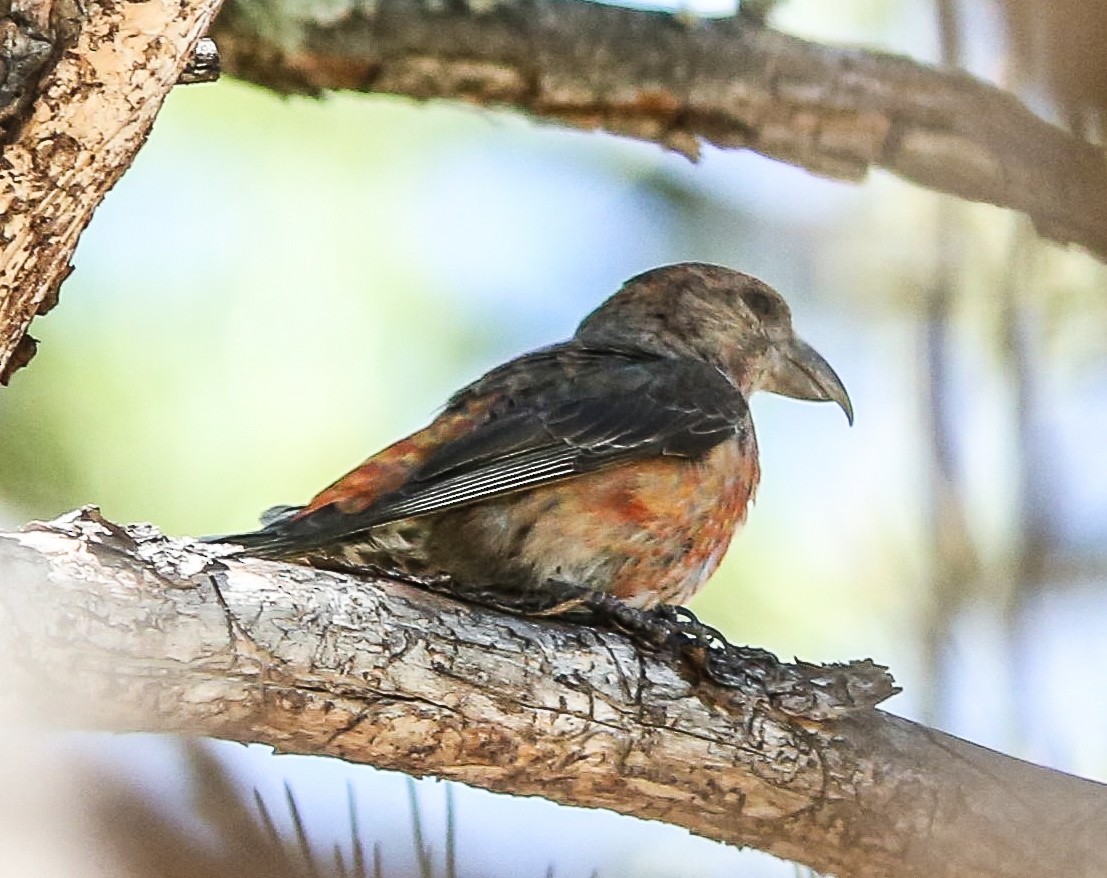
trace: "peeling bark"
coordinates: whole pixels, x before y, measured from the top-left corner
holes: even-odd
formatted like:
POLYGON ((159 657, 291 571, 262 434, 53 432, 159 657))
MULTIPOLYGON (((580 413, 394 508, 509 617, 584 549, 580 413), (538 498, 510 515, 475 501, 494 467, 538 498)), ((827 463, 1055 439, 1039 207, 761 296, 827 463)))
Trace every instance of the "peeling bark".
MULTIPOLYGON (((749 685, 726 690, 694 680, 660 656, 640 652, 619 633, 506 616, 385 580, 370 581, 288 565, 220 557, 220 548, 162 537, 150 526, 119 527, 86 510, 0 538, 0 657, 6 670, 6 710, 83 728, 180 732, 266 743, 286 752, 327 754, 418 775, 433 774, 494 790, 613 810, 680 825, 710 838, 761 849, 844 878, 1027 878, 1040 875, 1091 876, 1107 875, 1107 787, 1010 758, 871 708, 841 711, 836 719, 820 721, 782 711, 751 673, 749 685)), ((780 665, 817 679, 811 666, 780 665)))
POLYGON ((1011 94, 961 73, 874 51, 826 47, 773 31, 743 17, 710 20, 609 6, 587 0, 500 0, 447 3, 426 0, 341 0, 324 4, 283 4, 236 0, 217 21, 214 32, 230 73, 278 90, 313 93, 328 89, 351 89, 515 108, 539 119, 653 141, 694 157, 701 141, 727 148, 747 148, 825 176, 857 181, 873 168, 883 168, 926 188, 1026 212, 1042 235, 1063 243, 1079 243, 1101 259, 1107 258, 1107 162, 1101 150, 1036 117, 1011 94))
MULTIPOLYGON (((431 0, 341 0, 319 5, 237 0, 218 21, 215 29, 231 72, 284 92, 344 88, 512 107, 544 120, 651 140, 694 157, 702 141, 729 148, 748 148, 827 176, 858 181, 872 168, 883 168, 928 188, 1024 211, 1047 238, 1083 245, 1101 259, 1107 258, 1107 162, 1102 151, 1037 118, 1011 95, 963 74, 876 52, 823 47, 770 30, 749 17, 704 21, 577 0, 499 0, 442 4, 431 0)), ((0 139, 7 138, 0 172, 0 384, 35 353, 26 328, 56 297, 78 237, 103 195, 131 162, 164 98, 219 5, 219 0, 77 3, 72 0, 11 0, 0 14, 0 139)), ((210 78, 209 57, 185 78, 210 78)))
POLYGON ((80 235, 103 196, 129 166, 145 138, 162 103, 218 9, 220 0, 148 0, 144 2, 91 1, 88 5, 28 1, 12 3, 12 12, 0 18, 0 125, 11 141, 4 146, 0 166, 0 383, 7 383, 15 367, 27 363, 35 350, 25 333, 34 315, 45 313, 56 302, 59 286, 70 271, 69 261, 80 235), (47 59, 57 59, 53 67, 44 73, 47 59))
POLYGON ((0 144, 12 136, 27 108, 34 98, 39 80, 50 64, 76 36, 77 26, 68 3, 45 0, 15 0, 0 6, 0 144))

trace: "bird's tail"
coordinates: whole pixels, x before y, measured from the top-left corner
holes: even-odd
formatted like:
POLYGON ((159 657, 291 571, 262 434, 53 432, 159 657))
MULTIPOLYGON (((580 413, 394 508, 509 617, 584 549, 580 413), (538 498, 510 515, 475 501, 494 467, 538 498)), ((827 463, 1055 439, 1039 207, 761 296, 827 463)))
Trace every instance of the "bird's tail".
POLYGON ((275 506, 261 514, 260 518, 261 528, 255 531, 236 534, 207 536, 202 538, 202 542, 238 545, 244 548, 242 553, 263 557, 280 557, 290 553, 299 548, 302 541, 302 535, 292 532, 287 525, 304 506, 275 506))

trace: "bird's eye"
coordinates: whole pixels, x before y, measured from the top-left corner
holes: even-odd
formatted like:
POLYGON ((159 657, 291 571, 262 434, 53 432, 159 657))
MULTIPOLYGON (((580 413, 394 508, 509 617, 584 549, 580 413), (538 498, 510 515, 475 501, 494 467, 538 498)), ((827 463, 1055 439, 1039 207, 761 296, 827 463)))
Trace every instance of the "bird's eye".
POLYGON ((780 310, 779 303, 771 296, 759 290, 748 290, 742 293, 742 298, 744 302, 756 316, 763 320, 771 320, 780 316, 780 310))

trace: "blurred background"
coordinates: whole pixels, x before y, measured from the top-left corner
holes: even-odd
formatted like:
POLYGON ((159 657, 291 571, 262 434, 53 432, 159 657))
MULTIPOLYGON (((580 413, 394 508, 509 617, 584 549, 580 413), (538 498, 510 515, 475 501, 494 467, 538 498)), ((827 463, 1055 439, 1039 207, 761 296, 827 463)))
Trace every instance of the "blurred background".
MULTIPOLYGON (((0 523, 6 528, 96 502, 113 521, 150 521, 173 535, 246 530, 269 505, 303 500, 385 444, 426 423, 452 391, 506 357, 569 336, 580 318, 634 273, 666 262, 705 259, 759 275, 789 298, 799 331, 838 369, 853 397, 858 421, 850 430, 837 409, 768 396, 753 399, 764 473, 756 504, 719 573, 692 608, 731 639, 814 661, 871 657, 890 666, 905 691, 887 709, 1046 765, 1107 781, 1107 375, 1107 271, 1088 256, 1041 242, 1017 215, 921 191, 881 173, 857 187, 823 180, 755 155, 708 150, 697 165, 648 145, 545 127, 506 114, 380 97, 284 98, 230 81, 174 90, 138 160, 104 203, 82 241, 58 308, 34 325, 41 352, 0 397, 0 523)), ((377 847, 384 875, 418 874, 421 845, 440 875, 451 822, 459 874, 469 876, 792 876, 795 866, 703 841, 675 828, 425 781, 323 759, 274 755, 264 748, 212 743, 209 750, 247 801, 255 788, 281 832, 293 827, 283 787, 291 788, 308 837, 323 851, 349 837, 349 797, 364 845, 377 847)), ((945 4, 919 0, 788 0, 773 11, 774 26, 814 40, 860 44, 961 65, 1018 91, 1040 113, 1096 137, 1095 103, 1066 95, 1035 48, 1019 42, 1020 3, 963 3, 955 40, 941 26, 945 4)), ((195 821, 188 757, 177 742, 158 738, 77 735, 54 742, 66 761, 116 778, 187 828, 195 821)), ((707 0, 680 8, 703 15, 732 13, 732 6, 707 0)))

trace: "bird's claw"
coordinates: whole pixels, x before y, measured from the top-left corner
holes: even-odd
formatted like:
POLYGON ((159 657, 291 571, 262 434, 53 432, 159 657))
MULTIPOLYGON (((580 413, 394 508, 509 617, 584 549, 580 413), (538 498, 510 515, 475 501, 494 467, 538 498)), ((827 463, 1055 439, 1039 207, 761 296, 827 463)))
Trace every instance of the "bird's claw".
POLYGON ((586 611, 593 623, 603 624, 625 634, 641 646, 655 652, 669 654, 689 665, 702 677, 723 687, 738 687, 748 683, 748 674, 743 671, 742 657, 718 630, 700 621, 691 610, 681 606, 659 605, 648 610, 635 609, 611 594, 564 583, 554 583, 551 591, 561 599, 544 612, 531 615, 567 615, 586 611))
POLYGON ((692 666, 701 675, 712 682, 725 687, 740 686, 747 681, 735 649, 717 629, 702 622, 686 607, 670 605, 660 605, 649 611, 667 630, 666 646, 669 651, 692 666))

